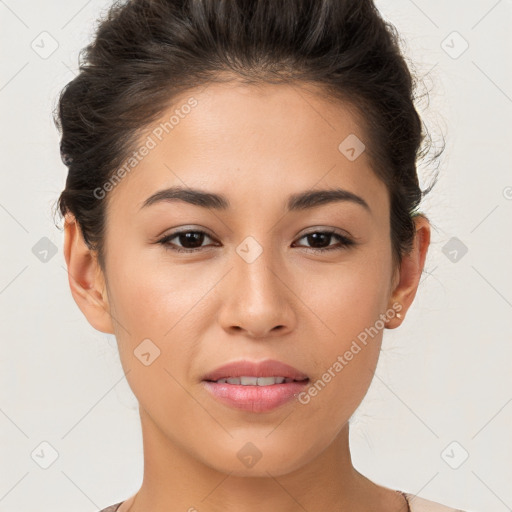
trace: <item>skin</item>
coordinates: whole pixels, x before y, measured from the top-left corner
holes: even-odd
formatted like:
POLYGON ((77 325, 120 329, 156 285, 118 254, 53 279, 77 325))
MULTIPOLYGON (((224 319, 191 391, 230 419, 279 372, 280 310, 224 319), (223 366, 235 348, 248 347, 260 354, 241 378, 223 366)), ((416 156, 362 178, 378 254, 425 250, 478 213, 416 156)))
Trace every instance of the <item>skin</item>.
MULTIPOLYGON (((337 147, 350 134, 366 139, 354 113, 345 104, 329 102, 313 86, 297 85, 247 86, 234 82, 186 92, 160 119, 165 120, 192 95, 199 103, 108 195, 105 273, 98 264, 96 254, 88 249, 72 214, 66 217, 64 250, 73 298, 94 329, 116 335, 121 362, 129 384, 139 403, 144 452, 144 477, 140 490, 122 505, 120 511, 143 512, 149 510, 219 512, 352 510, 406 511, 404 499, 393 490, 370 481, 353 467, 349 447, 349 419, 365 396, 374 375, 382 340, 383 329, 306 405, 294 400, 267 413, 240 411, 216 401, 202 387, 203 374, 227 362, 243 358, 254 360, 273 358, 295 366, 315 383, 358 336, 396 303, 401 304, 402 320, 395 316, 385 322, 385 329, 398 328, 416 294, 430 240, 430 225, 424 216, 416 217, 415 245, 398 269, 392 266, 388 191, 372 170, 366 151, 351 162, 337 147), (176 184, 225 195, 232 206, 222 212, 178 201, 157 203, 141 209, 143 203, 152 193, 176 184), (285 212, 288 196, 299 192, 337 187, 346 189, 366 200, 371 212, 351 201, 335 202, 296 212, 285 212), (182 226, 208 232, 198 253, 177 253, 156 242, 182 226), (312 251, 314 240, 304 234, 334 229, 356 240, 358 244, 322 253, 312 251), (136 347, 147 337, 160 349, 160 355, 147 367, 133 354, 136 347), (250 264, 235 251, 247 236, 252 236, 264 251, 250 264), (250 440, 262 456, 253 467, 246 467, 236 455, 250 440)), ((322 246, 338 246, 338 239, 327 237, 322 246)), ((174 245, 186 244, 186 239, 173 238, 174 245)))

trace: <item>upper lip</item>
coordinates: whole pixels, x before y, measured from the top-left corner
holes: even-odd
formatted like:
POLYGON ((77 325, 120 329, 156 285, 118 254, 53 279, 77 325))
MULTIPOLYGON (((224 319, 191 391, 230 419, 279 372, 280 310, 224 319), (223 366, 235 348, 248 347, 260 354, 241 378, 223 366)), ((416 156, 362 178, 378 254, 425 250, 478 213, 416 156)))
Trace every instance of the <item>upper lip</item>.
POLYGON ((247 360, 240 360, 231 362, 219 367, 203 376, 203 380, 215 381, 220 379, 245 376, 266 377, 280 377, 291 378, 295 380, 301 380, 308 379, 308 376, 295 368, 289 365, 276 360, 267 359, 263 361, 255 362, 247 360))

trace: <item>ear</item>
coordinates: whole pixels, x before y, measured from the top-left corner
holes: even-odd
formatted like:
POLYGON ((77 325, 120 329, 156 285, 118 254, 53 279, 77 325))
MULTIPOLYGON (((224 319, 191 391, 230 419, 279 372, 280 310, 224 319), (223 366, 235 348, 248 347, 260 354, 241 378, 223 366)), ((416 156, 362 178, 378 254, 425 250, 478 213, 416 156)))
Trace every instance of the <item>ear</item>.
POLYGON ((428 219, 419 213, 414 219, 416 229, 413 247, 409 254, 404 255, 398 274, 395 278, 394 283, 394 288, 391 294, 388 307, 394 310, 400 314, 401 318, 395 317, 389 321, 386 327, 390 329, 398 327, 404 319, 406 313, 413 301, 420 281, 430 241, 430 235, 431 231, 428 219), (398 304, 402 306, 400 310, 398 304), (395 304, 394 309, 391 305, 395 304))
POLYGON ((65 217, 64 236, 64 255, 67 267, 68 277, 71 292, 76 303, 91 325, 96 329, 102 332, 114 334, 109 302, 103 273, 97 260, 96 253, 90 250, 85 242, 79 225, 73 215, 67 213, 65 217))

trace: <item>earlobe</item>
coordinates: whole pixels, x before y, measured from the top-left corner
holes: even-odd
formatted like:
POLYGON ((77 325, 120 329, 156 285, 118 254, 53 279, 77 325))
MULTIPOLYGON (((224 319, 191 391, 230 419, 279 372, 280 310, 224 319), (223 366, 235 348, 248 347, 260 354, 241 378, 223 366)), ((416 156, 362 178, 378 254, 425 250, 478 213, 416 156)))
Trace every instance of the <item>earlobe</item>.
POLYGON ((67 214, 65 218, 64 235, 64 255, 67 267, 69 285, 74 300, 91 325, 96 329, 102 332, 114 334, 111 313, 104 278, 95 253, 91 251, 85 242, 79 225, 71 214, 67 214))
POLYGON ((430 241, 430 224, 427 218, 423 215, 417 215, 414 219, 416 231, 413 247, 410 253, 404 256, 401 263, 398 281, 390 297, 390 306, 395 303, 400 303, 403 308, 400 310, 401 318, 393 318, 386 327, 392 329, 398 327, 404 319, 406 313, 413 301, 417 291, 423 270, 430 241))

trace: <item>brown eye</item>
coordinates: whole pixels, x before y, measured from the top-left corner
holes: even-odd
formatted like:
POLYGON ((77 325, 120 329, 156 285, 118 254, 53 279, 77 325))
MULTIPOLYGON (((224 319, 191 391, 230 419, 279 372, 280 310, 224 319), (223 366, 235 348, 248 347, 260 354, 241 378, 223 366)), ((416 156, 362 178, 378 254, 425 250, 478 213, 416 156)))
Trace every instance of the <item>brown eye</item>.
POLYGON ((316 251, 339 250, 355 244, 352 240, 347 237, 333 231, 316 231, 304 235, 301 239, 305 238, 310 245, 306 248, 316 251), (333 237, 338 240, 338 244, 333 246, 330 243, 333 237))
POLYGON ((167 248, 179 252, 196 252, 202 248, 205 237, 211 239, 209 235, 203 231, 195 230, 189 230, 187 231, 183 231, 167 235, 158 242, 167 248), (170 241, 176 238, 180 245, 178 245, 170 241))
MULTIPOLYGON (((172 233, 162 238, 158 243, 162 244, 167 249, 179 252, 186 252, 191 253, 200 251, 208 245, 203 245, 205 238, 213 240, 208 234, 200 230, 189 230, 172 233), (170 242, 176 238, 177 242, 170 242)), ((356 243, 345 236, 333 231, 315 231, 302 236, 300 239, 306 239, 309 246, 302 246, 307 249, 316 252, 335 250, 341 250, 356 243), (333 245, 331 244, 333 238, 339 242, 333 245)))

